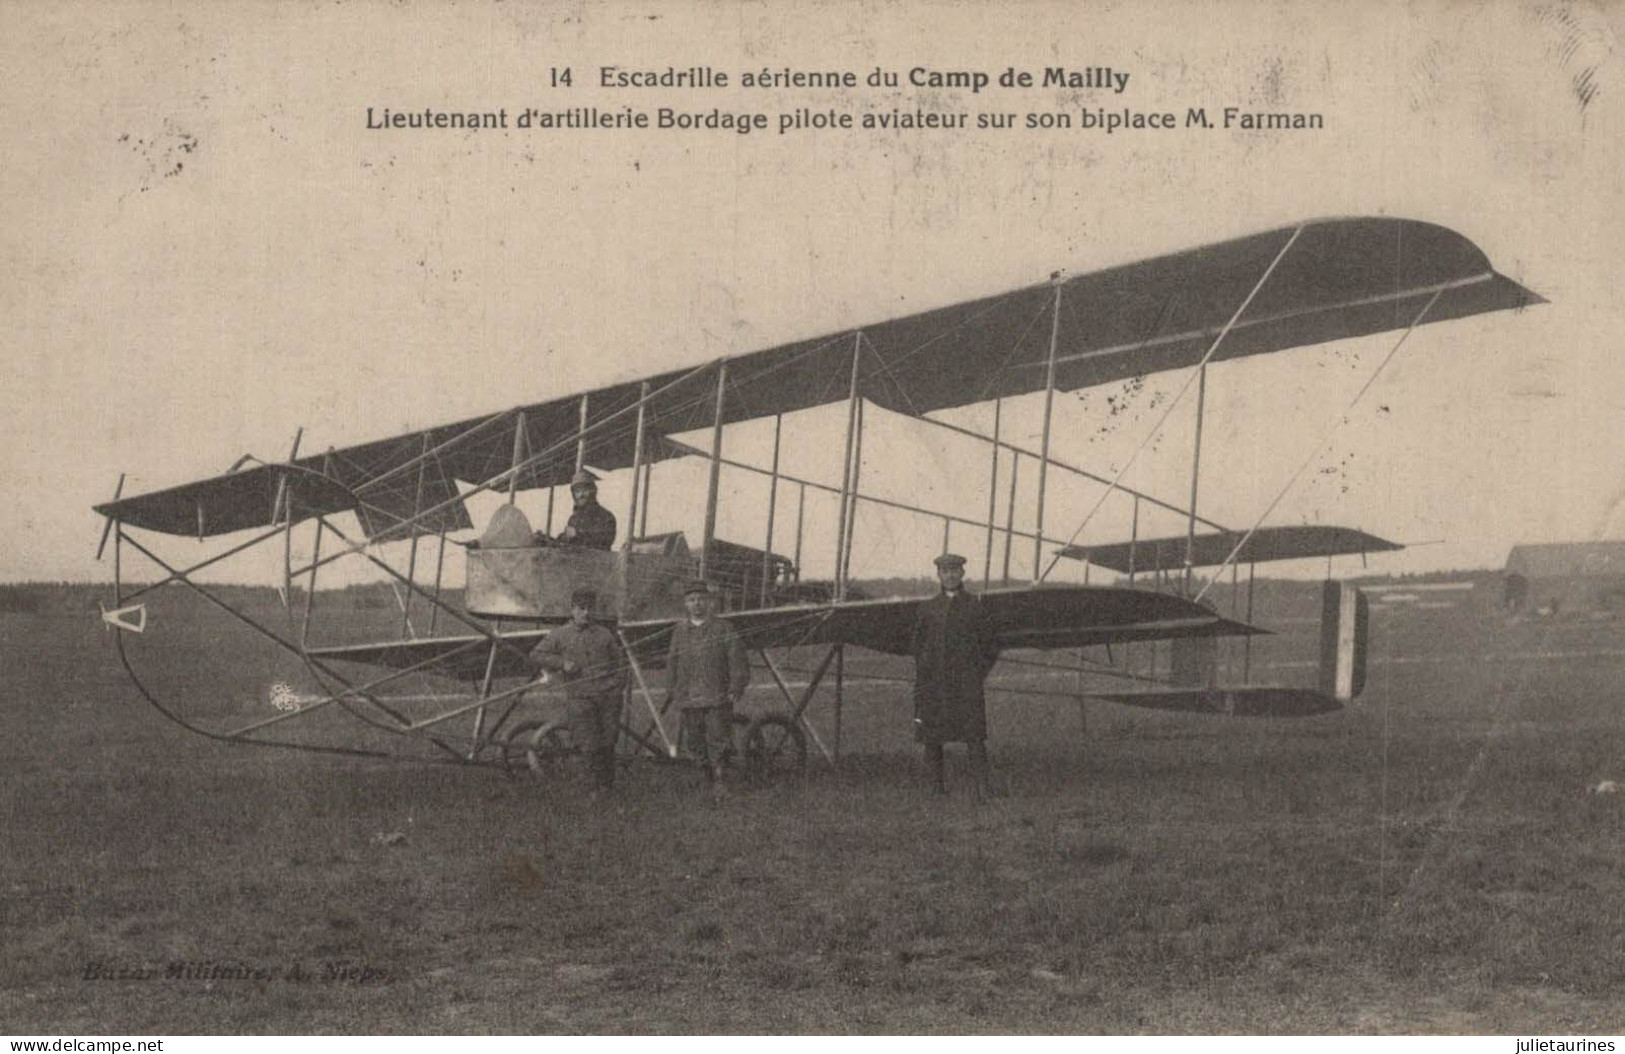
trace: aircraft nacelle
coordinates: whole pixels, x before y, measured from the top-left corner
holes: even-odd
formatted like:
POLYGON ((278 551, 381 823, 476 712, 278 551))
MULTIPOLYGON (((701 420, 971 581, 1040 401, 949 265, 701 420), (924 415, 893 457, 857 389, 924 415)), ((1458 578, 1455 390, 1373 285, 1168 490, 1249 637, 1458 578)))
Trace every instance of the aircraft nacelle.
POLYGON ((682 591, 685 580, 693 576, 697 566, 680 534, 639 541, 624 549, 613 552, 559 544, 538 544, 523 513, 511 505, 500 507, 477 546, 468 549, 466 571, 466 606, 471 613, 482 617, 552 621, 569 619, 571 595, 578 589, 592 589, 599 595, 593 616, 607 620, 627 620, 678 616, 683 612, 682 591))

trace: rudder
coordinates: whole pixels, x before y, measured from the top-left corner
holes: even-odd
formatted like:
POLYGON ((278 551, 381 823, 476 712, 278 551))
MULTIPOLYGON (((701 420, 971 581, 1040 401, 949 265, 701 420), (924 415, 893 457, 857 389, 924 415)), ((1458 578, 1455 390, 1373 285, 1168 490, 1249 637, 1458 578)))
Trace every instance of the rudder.
POLYGON ((1357 587, 1329 580, 1324 583, 1320 642, 1319 687, 1322 692, 1343 703, 1351 702, 1365 687, 1369 612, 1368 600, 1357 587))

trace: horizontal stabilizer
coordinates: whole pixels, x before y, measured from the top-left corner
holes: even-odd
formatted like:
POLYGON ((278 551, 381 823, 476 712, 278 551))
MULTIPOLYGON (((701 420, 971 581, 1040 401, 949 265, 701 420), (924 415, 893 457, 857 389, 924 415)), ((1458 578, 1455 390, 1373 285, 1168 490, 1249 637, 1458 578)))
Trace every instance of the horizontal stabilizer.
POLYGON ((1237 553, 1236 549, 1246 535, 1235 531, 1195 535, 1194 542, 1185 535, 1092 546, 1069 546, 1059 551, 1060 556, 1080 560, 1121 573, 1184 569, 1188 549, 1193 567, 1221 566, 1236 552, 1235 563, 1244 564, 1304 558, 1396 551, 1404 546, 1352 528, 1316 525, 1298 525, 1257 529, 1237 553))

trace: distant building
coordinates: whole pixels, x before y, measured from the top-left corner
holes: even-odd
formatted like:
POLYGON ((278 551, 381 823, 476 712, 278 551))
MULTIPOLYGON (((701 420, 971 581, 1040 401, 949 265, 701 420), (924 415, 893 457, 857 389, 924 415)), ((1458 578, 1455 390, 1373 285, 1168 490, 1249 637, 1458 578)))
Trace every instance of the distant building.
POLYGON ((1625 610, 1625 540, 1515 545, 1510 551, 1505 569, 1508 582, 1507 599, 1512 600, 1514 588, 1522 590, 1517 607, 1550 613, 1563 611, 1625 610))

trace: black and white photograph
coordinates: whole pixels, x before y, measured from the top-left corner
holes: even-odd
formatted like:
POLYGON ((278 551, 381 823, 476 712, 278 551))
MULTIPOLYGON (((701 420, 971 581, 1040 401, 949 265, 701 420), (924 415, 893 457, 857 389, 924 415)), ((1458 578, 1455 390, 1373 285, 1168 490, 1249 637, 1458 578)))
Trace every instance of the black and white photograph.
POLYGON ((0 409, 10 428, 0 467, 0 1030, 29 1043, 67 1037, 665 1035, 1493 1036, 1519 1050, 1609 1051, 1625 1026, 1625 297, 1625 122, 1617 4, 1577 2, 767 2, 1 1, 0 409))

